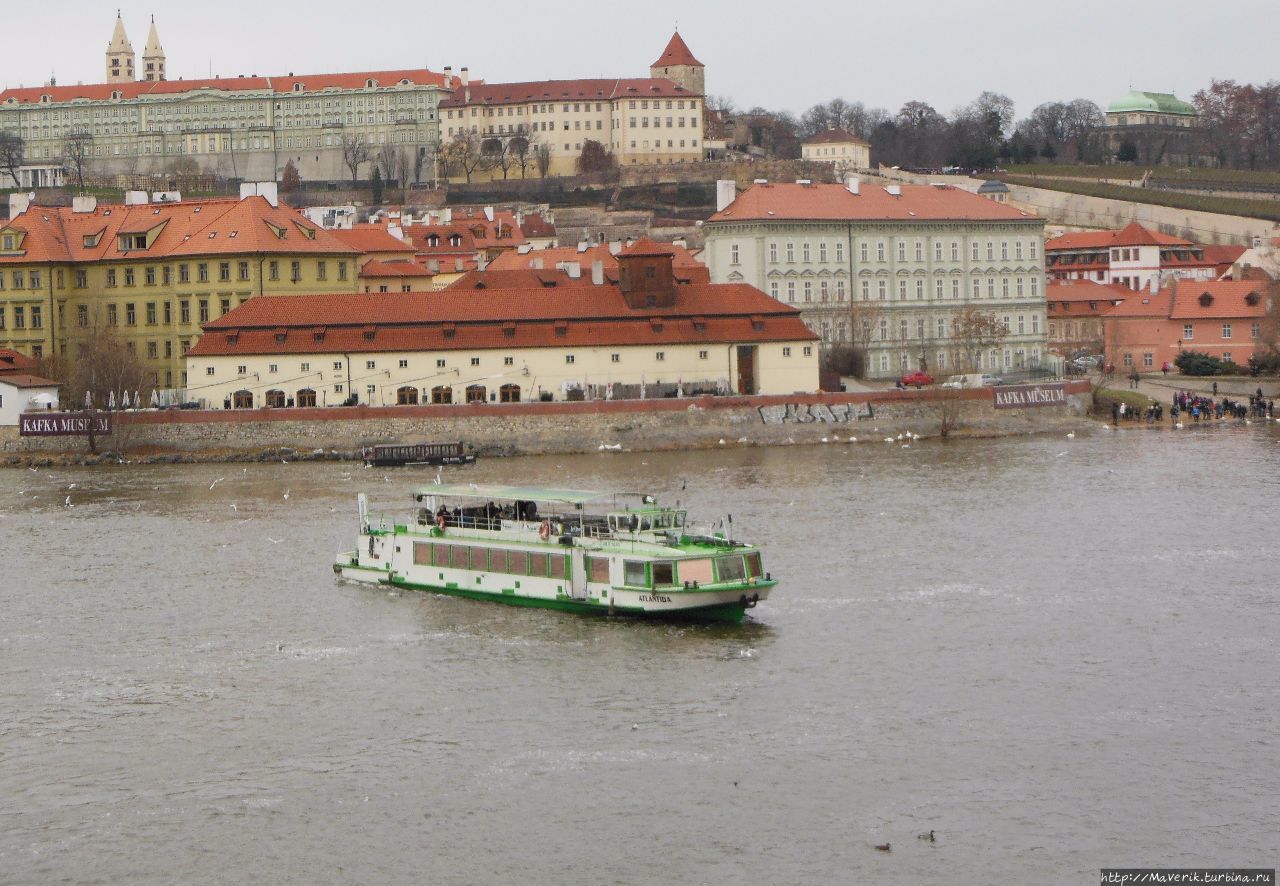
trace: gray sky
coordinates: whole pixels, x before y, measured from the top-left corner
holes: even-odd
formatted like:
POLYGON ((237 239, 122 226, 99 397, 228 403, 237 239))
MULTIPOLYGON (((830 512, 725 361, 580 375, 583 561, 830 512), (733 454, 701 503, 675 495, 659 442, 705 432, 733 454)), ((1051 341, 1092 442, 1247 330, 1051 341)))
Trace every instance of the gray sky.
MULTIPOLYGON (((707 70, 707 92, 731 96, 738 105, 799 111, 836 96, 894 110, 910 99, 924 100, 946 114, 988 88, 1014 98, 1019 119, 1041 102, 1085 97, 1103 105, 1130 88, 1174 92, 1186 100, 1213 78, 1257 82, 1280 78, 1274 52, 1280 37, 1280 5, 1274 0, 1238 0, 1210 5, 1179 0, 1078 0, 1046 4, 984 1, 900 3, 818 0, 794 4, 752 0, 696 2, 592 3, 570 0, 470 3, 310 0, 306 4, 237 0, 204 3, 127 0, 119 4, 133 46, 140 58, 154 11, 171 79, 214 75, 306 73, 468 65, 473 76, 496 81, 645 75, 679 21, 681 34, 707 70)), ((10 4, 3 18, 5 52, 0 53, 0 86, 38 85, 55 73, 59 83, 101 82, 117 4, 70 0, 10 4)))

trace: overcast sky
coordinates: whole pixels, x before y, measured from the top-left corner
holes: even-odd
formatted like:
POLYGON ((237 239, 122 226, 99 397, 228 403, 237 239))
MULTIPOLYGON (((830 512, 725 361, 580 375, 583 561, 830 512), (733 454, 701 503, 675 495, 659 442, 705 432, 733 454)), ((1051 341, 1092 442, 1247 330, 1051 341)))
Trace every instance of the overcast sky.
MULTIPOLYGON (((1184 100, 1215 78, 1254 82, 1279 79, 1280 1, 1240 0, 1213 4, 1180 0, 1076 0, 1066 3, 994 2, 983 0, 902 3, 819 0, 790 4, 758 0, 621 3, 544 0, 532 2, 388 2, 384 0, 310 0, 306 4, 237 0, 202 3, 129 0, 120 4, 129 38, 140 59, 154 11, 171 79, 214 75, 306 73, 468 65, 473 77, 499 81, 645 75, 679 22, 680 33, 707 70, 707 92, 731 97, 738 106, 800 111, 834 96, 895 110, 908 100, 924 100, 946 114, 988 89, 1012 96, 1020 119, 1040 102, 1086 97, 1102 105, 1132 88, 1174 92, 1184 100)), ((9 4, 2 19, 4 52, 0 53, 0 86, 39 85, 55 74, 59 83, 101 82, 117 4, 68 0, 9 4)))

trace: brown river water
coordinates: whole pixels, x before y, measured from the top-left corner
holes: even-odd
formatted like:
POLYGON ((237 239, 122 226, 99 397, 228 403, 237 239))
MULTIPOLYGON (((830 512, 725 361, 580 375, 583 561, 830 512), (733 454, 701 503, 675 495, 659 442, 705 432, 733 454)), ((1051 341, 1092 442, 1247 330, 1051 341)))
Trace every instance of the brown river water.
POLYGON ((426 470, 370 470, 333 463, 0 470, 0 681, 0 883, 159 882, 690 884, 1096 882, 1100 866, 1276 866, 1280 851, 1280 579, 1274 548, 1280 473, 1280 424, 1202 429, 969 441, 487 460, 448 475, 466 481, 653 491, 709 519, 732 513, 736 534, 761 542, 779 589, 740 626, 669 624, 582 617, 337 582, 329 569, 334 552, 354 545, 356 492, 399 504, 426 470))

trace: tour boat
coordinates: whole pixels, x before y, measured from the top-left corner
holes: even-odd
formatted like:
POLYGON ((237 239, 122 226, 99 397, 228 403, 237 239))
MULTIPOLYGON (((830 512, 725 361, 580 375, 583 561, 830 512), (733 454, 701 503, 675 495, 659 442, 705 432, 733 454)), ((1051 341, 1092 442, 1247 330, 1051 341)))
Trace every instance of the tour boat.
POLYGON ((360 525, 356 550, 338 554, 333 571, 344 579, 519 605, 585 613, 741 622, 745 611, 767 597, 777 582, 763 570, 760 548, 732 538, 731 532, 694 528, 683 508, 660 507, 652 495, 488 485, 435 483, 414 490, 412 511, 402 520, 371 517, 366 495, 358 495, 360 525))
POLYGON ((365 465, 370 467, 459 465, 472 464, 477 460, 475 454, 466 452, 462 442, 436 442, 432 443, 377 445, 363 448, 361 454, 365 465))

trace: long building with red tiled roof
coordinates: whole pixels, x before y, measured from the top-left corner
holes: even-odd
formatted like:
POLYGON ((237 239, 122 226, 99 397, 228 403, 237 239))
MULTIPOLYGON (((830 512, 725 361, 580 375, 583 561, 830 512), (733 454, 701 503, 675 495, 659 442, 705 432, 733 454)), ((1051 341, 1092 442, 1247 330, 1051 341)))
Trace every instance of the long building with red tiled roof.
MULTIPOLYGON (((592 140, 604 146, 620 165, 692 163, 703 158, 703 70, 677 33, 647 78, 606 78, 499 83, 472 82, 466 74, 452 84, 452 94, 440 103, 440 137, 447 150, 449 143, 471 139, 492 144, 491 164, 472 173, 494 178, 541 173, 530 147, 546 149, 547 175, 573 175, 585 141, 592 140)), ((455 159, 449 173, 457 178, 465 174, 460 162, 455 159)))
POLYGON ((829 347, 844 346, 862 353, 869 377, 889 379, 916 368, 935 374, 993 369, 1007 376, 1047 362, 1043 218, 950 186, 868 184, 851 177, 848 184, 758 183, 728 202, 705 223, 706 255, 713 282, 747 282, 798 308, 809 325, 829 347), (1009 330, 1003 341, 977 355, 956 334, 956 321, 969 308, 1000 318, 1009 330))
POLYGON ((191 397, 230 408, 334 404, 348 401, 374 404, 607 397, 609 391, 669 390, 768 393, 812 392, 818 385, 817 343, 795 310, 746 285, 681 284, 672 273, 670 253, 622 255, 619 282, 580 281, 568 286, 518 285, 513 288, 451 289, 430 293, 256 299, 205 325, 201 340, 187 355, 191 397))
POLYGON ((1182 280, 1173 282, 1154 293, 1144 291, 1136 293, 1103 313, 1106 359, 1123 371, 1155 372, 1172 363, 1181 351, 1195 351, 1244 366, 1263 343, 1264 328, 1274 307, 1268 295, 1267 284, 1254 281, 1213 281, 1182 280))
POLYGON ((1206 257, 1204 247, 1183 239, 1148 229, 1136 222, 1132 222, 1119 231, 1070 232, 1051 239, 1045 245, 1047 272, 1056 279, 1076 279, 1119 284, 1132 290, 1147 289, 1164 278, 1211 280, 1221 276, 1243 249, 1223 265, 1225 254, 1218 252, 1206 257))

